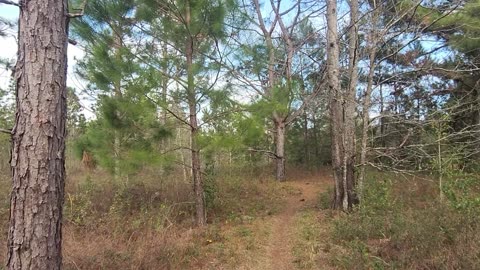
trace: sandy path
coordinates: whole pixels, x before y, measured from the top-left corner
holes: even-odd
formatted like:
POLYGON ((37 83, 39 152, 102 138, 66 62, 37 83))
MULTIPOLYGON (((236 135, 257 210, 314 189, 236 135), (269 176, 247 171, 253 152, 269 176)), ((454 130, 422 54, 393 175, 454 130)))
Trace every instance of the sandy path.
POLYGON ((286 207, 282 211, 272 218, 272 232, 265 256, 268 256, 265 269, 278 270, 286 270, 295 269, 293 259, 292 250, 295 238, 295 216, 301 209, 309 207, 314 207, 317 201, 317 197, 320 192, 326 189, 329 184, 329 179, 327 175, 321 175, 319 180, 318 175, 314 177, 307 177, 288 181, 283 185, 290 186, 292 190, 286 199, 287 201, 286 207))

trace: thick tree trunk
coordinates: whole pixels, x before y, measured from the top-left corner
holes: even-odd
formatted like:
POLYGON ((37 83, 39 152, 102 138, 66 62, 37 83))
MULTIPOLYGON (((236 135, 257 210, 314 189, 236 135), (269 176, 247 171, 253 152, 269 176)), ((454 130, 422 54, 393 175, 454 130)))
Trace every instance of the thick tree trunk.
POLYGON ((203 182, 203 178, 201 170, 200 156, 200 152, 196 143, 195 143, 198 131, 197 127, 193 128, 196 126, 196 117, 191 117, 190 123, 192 126, 191 132, 192 144, 192 148, 191 153, 192 157, 192 170, 194 189, 195 200, 196 210, 196 222, 197 226, 202 226, 206 225, 206 215, 204 195, 203 182))
MULTIPOLYGON (((473 92, 475 93, 474 98, 475 98, 474 105, 476 108, 476 112, 474 115, 473 127, 474 126, 478 127, 474 129, 474 137, 479 138, 480 136, 480 78, 479 78, 476 83, 476 90, 473 92)), ((480 152, 476 151, 473 156, 473 160, 480 161, 480 152)), ((476 143, 474 143, 474 146, 477 150, 480 149, 480 140, 476 140, 476 143)))
POLYGON ((276 131, 275 134, 275 140, 276 150, 275 154, 276 162, 276 180, 281 181, 285 181, 286 179, 285 164, 285 137, 286 127, 284 122, 278 120, 274 120, 275 124, 276 131))
POLYGON ((347 112, 353 114, 350 107, 355 105, 346 103, 352 103, 348 89, 345 94, 341 92, 341 86, 339 76, 339 51, 337 21, 337 5, 336 0, 327 0, 327 75, 330 100, 330 112, 332 148, 332 163, 335 186, 334 187, 334 197, 332 205, 333 209, 339 209, 348 210, 356 201, 354 189, 354 163, 352 151, 352 134, 354 131, 354 125, 350 119, 351 115, 347 116, 347 112))
MULTIPOLYGON (((192 172, 193 180, 196 211, 196 222, 197 226, 202 226, 206 225, 206 214, 203 184, 203 179, 201 169, 201 164, 200 151, 197 142, 198 133, 199 131, 197 115, 197 104, 194 80, 193 62, 194 50, 194 39, 190 36, 187 40, 186 48, 187 80, 187 91, 189 107, 189 123, 191 131, 191 146, 192 172)), ((190 26, 190 4, 187 0, 186 14, 185 18, 188 29, 190 26)))
MULTIPOLYGON (((268 62, 267 66, 268 70, 268 80, 265 86, 265 96, 272 98, 274 93, 273 92, 274 87, 278 86, 277 83, 277 75, 276 70, 277 60, 275 54, 275 48, 272 36, 272 29, 268 30, 266 27, 262 13, 262 8, 258 0, 253 0, 259 25, 265 39, 266 47, 268 51, 268 62)), ((274 111, 272 117, 273 124, 275 129, 274 135, 275 145, 275 176, 277 181, 283 181, 286 179, 285 172, 285 153, 284 149, 285 141, 285 121, 281 117, 277 111, 274 111)), ((291 67, 293 55, 293 43, 292 45, 288 39, 288 48, 287 59, 285 63, 285 74, 282 74, 289 83, 291 79, 291 67)), ((277 15, 277 21, 282 25, 281 16, 277 15)), ((282 26, 282 33, 284 30, 282 26)))
MULTIPOLYGON (((165 75, 168 74, 168 65, 166 61, 162 64, 162 75, 161 73, 162 81, 162 94, 161 98, 163 104, 161 105, 166 107, 162 110, 161 124, 166 125, 168 112, 166 108, 168 107, 167 102, 168 82, 169 82, 168 77, 165 75)), ((162 45, 162 57, 165 59, 169 58, 168 57, 168 46, 166 42, 165 41, 162 45)))
POLYGON ((314 151, 315 155, 314 155, 316 159, 314 160, 317 161, 318 161, 320 154, 321 151, 320 150, 319 138, 318 133, 319 133, 317 129, 317 121, 315 115, 315 113, 313 113, 312 116, 312 121, 313 125, 312 130, 313 134, 313 138, 315 142, 315 149, 314 151))
POLYGON ((20 0, 21 9, 19 20, 19 49, 15 75, 17 84, 17 98, 16 121, 12 137, 12 153, 11 162, 13 185, 11 196, 7 265, 7 269, 34 269, 47 270, 60 269, 62 262, 61 250, 62 230, 62 210, 64 197, 65 159, 66 86, 67 38, 67 2, 55 0, 20 0))
POLYGON ((349 76, 350 78, 348 88, 345 93, 345 99, 343 116, 344 120, 345 139, 344 174, 344 191, 349 195, 344 197, 343 205, 350 208, 357 200, 357 196, 355 192, 355 165, 356 149, 355 140, 356 136, 355 131, 356 127, 355 122, 355 107, 356 103, 355 99, 358 82, 358 69, 359 53, 358 48, 359 44, 358 35, 358 19, 359 5, 358 0, 349 0, 350 10, 349 46, 349 76))
POLYGON ((327 74, 329 94, 331 136, 332 162, 334 181, 334 197, 332 207, 335 209, 341 208, 343 199, 342 155, 343 151, 342 145, 343 137, 343 132, 341 129, 342 123, 340 107, 341 108, 342 99, 340 91, 339 70, 339 58, 338 35, 337 24, 336 5, 336 0, 327 0, 327 74))
POLYGON ((113 152, 114 163, 113 174, 114 179, 117 184, 120 179, 120 145, 121 147, 120 140, 119 131, 114 131, 114 135, 113 152))

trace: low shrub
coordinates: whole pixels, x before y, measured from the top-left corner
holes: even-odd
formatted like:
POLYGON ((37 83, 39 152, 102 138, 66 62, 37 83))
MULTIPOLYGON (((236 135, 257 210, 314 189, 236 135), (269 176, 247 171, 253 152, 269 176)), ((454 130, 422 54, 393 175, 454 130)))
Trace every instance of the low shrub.
POLYGON ((365 188, 364 200, 361 206, 352 213, 341 218, 335 220, 333 230, 333 241, 339 244, 345 252, 336 254, 331 261, 337 267, 345 269, 480 269, 480 237, 477 233, 480 229, 479 217, 480 212, 473 203, 463 208, 459 208, 451 200, 443 203, 437 198, 433 198, 428 194, 433 194, 436 187, 434 182, 423 180, 423 188, 412 189, 412 185, 418 184, 419 179, 408 179, 394 178, 390 175, 374 173, 369 175, 365 188))

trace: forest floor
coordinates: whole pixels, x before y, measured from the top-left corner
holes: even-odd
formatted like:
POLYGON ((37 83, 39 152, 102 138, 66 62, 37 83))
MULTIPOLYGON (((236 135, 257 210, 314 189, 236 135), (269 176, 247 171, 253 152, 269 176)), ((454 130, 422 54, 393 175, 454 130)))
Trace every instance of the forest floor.
MULTIPOLYGON (((292 169, 286 182, 279 182, 259 173, 219 176, 216 203, 209 213, 209 225, 199 229, 191 226, 186 212, 189 208, 176 208, 154 201, 152 194, 159 192, 176 194, 175 199, 179 196, 173 188, 159 189, 157 178, 139 177, 139 182, 132 182, 127 189, 121 189, 99 176, 92 181, 80 171, 71 170, 67 191, 63 245, 64 249, 64 269, 248 269, 257 270, 328 269, 326 249, 332 218, 328 210, 320 210, 319 205, 320 194, 325 193, 332 183, 328 168, 311 173, 301 169, 292 169)), ((0 260, 4 260, 8 209, 8 192, 1 192, 2 204, 1 213, 5 220, 0 240, 0 260)), ((184 187, 180 186, 180 190, 189 190, 188 182, 184 187)), ((188 193, 179 195, 188 198, 188 193)))
MULTIPOLYGON (((295 243, 298 241, 295 226, 299 223, 295 221, 301 216, 299 214, 304 211, 315 209, 318 203, 318 199, 319 195, 331 182, 325 174, 320 179, 316 177, 298 179, 294 179, 284 184, 290 187, 297 192, 288 193, 285 207, 279 213, 272 217, 272 229, 271 238, 268 243, 268 252, 262 255, 267 257, 268 264, 265 266, 260 266, 256 269, 265 269, 280 270, 295 269, 295 256, 293 253, 295 243)), ((318 213, 317 220, 319 223, 324 222, 321 213, 318 213)))
MULTIPOLYGON (((211 258, 211 262, 196 266, 200 269, 244 269, 267 270, 314 269, 329 269, 327 260, 328 255, 323 247, 327 244, 326 239, 322 240, 327 232, 327 228, 331 225, 331 217, 327 218, 326 213, 318 208, 320 194, 326 192, 332 181, 327 171, 309 175, 294 176, 282 183, 277 183, 280 187, 282 199, 281 206, 272 214, 250 223, 250 229, 254 232, 252 236, 254 247, 246 245, 236 244, 236 254, 243 254, 242 247, 250 258, 233 263, 228 261, 224 263, 216 262, 217 258, 211 258), (255 252, 247 252, 252 248, 255 252)), ((227 231, 238 231, 241 225, 225 226, 219 229, 223 235, 232 235, 227 231)), ((227 237, 222 241, 228 246, 235 242, 248 241, 239 237, 227 237)), ((212 253, 210 257, 215 257, 219 254, 212 253)))
MULTIPOLYGON (((479 205, 474 203, 458 209, 437 200, 438 190, 435 182, 417 177, 400 177, 395 174, 371 171, 367 179, 363 206, 348 214, 328 209, 333 181, 328 167, 310 171, 300 168, 290 168, 287 182, 278 182, 272 179, 267 169, 253 170, 249 168, 236 171, 229 169, 217 175, 215 181, 215 199, 208 212, 208 226, 197 228, 193 225, 190 188, 190 184, 170 179, 159 179, 154 172, 145 171, 127 186, 119 185, 109 180, 107 172, 98 170, 92 178, 85 175, 83 170, 70 169, 67 183, 63 235, 64 270, 93 269, 182 269, 228 270, 363 269, 480 269, 479 205)), ((9 208, 9 187, 0 191, 0 216, 3 223, 0 227, 0 261, 5 261, 9 208)), ((8 187, 10 178, 0 176, 0 185, 8 187)))

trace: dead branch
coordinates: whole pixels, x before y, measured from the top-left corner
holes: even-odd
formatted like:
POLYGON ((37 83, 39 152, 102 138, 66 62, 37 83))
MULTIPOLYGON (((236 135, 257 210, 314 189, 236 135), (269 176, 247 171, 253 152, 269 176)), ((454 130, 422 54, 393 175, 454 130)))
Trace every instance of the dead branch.
POLYGON ((6 129, 0 128, 0 132, 3 133, 12 135, 10 134, 12 134, 12 130, 10 129, 6 129))
POLYGON ((12 2, 14 1, 4 0, 0 0, 0 4, 12 5, 15 6, 20 7, 20 4, 18 3, 12 2))
POLYGON ((255 152, 263 153, 269 156, 276 158, 278 158, 278 156, 273 152, 272 151, 259 149, 249 148, 248 151, 255 152))

